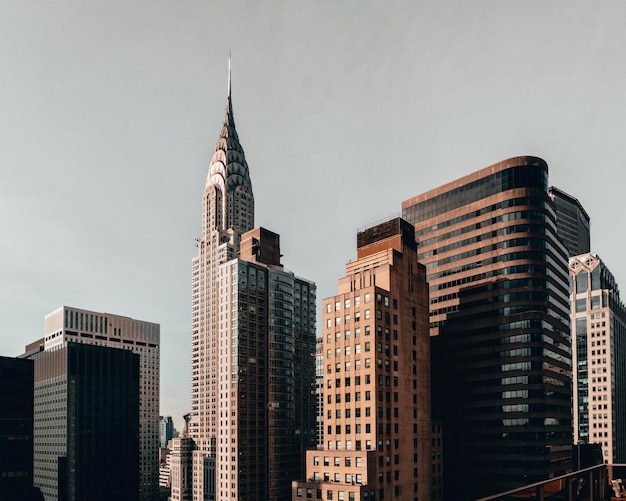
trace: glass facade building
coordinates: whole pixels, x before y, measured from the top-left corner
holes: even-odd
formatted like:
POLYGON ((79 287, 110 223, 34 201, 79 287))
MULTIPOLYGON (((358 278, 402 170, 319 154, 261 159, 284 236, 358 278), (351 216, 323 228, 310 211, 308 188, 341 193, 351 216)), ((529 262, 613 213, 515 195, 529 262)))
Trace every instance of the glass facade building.
POLYGON ((601 444, 604 463, 626 463, 626 401, 623 397, 626 386, 626 361, 623 355, 626 351, 626 311, 620 297, 618 286, 613 275, 596 253, 589 253, 569 258, 571 296, 571 321, 572 327, 574 375, 573 381, 574 435, 575 444, 601 444))
POLYGON ((31 354, 34 366, 34 485, 39 487, 46 501, 111 500, 138 501, 140 497, 140 356, 127 350, 73 342, 64 342, 50 349, 31 354))
POLYGON ((571 353, 566 248, 557 236, 555 206, 548 193, 548 166, 543 160, 533 157, 515 157, 488 167, 403 202, 403 217, 415 225, 418 248, 418 260, 426 266, 430 297, 430 332, 432 337, 433 389, 433 418, 442 423, 443 451, 443 498, 457 492, 462 484, 460 499, 473 499, 564 473, 571 467, 572 421, 571 400, 571 353))
POLYGON ((34 366, 32 360, 28 360, 0 356, 0 500, 12 501, 37 499, 33 487, 33 413, 34 391, 34 366))
POLYGON ((557 233, 564 243, 568 251, 570 257, 590 252, 590 217, 577 199, 552 185, 549 189, 550 196, 554 203, 557 217, 557 233))

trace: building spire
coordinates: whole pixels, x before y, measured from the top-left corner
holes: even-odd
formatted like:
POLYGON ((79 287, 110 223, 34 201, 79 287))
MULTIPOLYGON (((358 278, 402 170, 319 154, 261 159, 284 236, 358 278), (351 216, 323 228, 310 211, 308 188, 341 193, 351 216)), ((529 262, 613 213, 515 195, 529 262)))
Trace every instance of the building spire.
POLYGON ((231 97, 231 51, 229 48, 228 72, 228 85, 227 94, 229 101, 231 97))
POLYGON ((215 182, 219 182, 218 177, 222 178, 221 184, 225 185, 228 190, 233 190, 238 186, 244 186, 251 196, 252 194, 252 189, 246 160, 243 148, 239 142, 239 138, 235 126, 231 93, 231 56, 229 50, 228 71, 228 90, 223 126, 212 157, 209 170, 209 174, 207 178, 207 186, 215 182))

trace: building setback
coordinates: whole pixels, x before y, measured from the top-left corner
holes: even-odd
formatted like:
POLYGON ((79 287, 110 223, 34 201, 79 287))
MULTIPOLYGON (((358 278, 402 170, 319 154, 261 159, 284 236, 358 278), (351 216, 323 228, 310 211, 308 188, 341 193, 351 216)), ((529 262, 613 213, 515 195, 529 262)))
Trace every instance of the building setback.
POLYGON ((211 160, 202 201, 202 233, 197 240, 198 254, 192 261, 192 322, 191 412, 189 434, 197 448, 193 453, 193 500, 281 500, 290 498, 291 480, 304 472, 304 450, 315 445, 315 284, 284 269, 280 261, 279 235, 263 228, 254 228, 254 199, 246 160, 234 124, 229 75, 229 84, 224 123, 211 160))
POLYGON ((573 379, 574 437, 575 444, 601 444, 604 463, 615 464, 626 462, 626 402, 623 397, 626 389, 626 361, 623 355, 626 351, 626 311, 620 297, 618 285, 610 271, 596 253, 589 253, 569 258, 571 285, 571 316, 573 347, 574 375, 573 379))
POLYGON ((34 352, 30 356, 34 362, 34 483, 41 491, 46 501, 112 500, 135 501, 139 499, 139 356, 130 351, 66 341, 47 350, 34 352))
POLYGON ((401 219, 396 218, 359 232, 357 236, 357 260, 346 264, 346 276, 339 281, 339 295, 323 300, 323 315, 324 445, 306 453, 306 476, 292 483, 292 500, 309 498, 354 501, 430 499, 431 460, 430 383, 430 362, 428 320, 428 295, 424 267, 417 262, 417 250, 413 226, 401 219))
POLYGON ((442 422, 443 452, 443 498, 474 499, 564 473, 571 468, 572 421, 571 400, 571 353, 566 248, 557 236, 555 206, 548 193, 548 166, 543 160, 533 157, 517 157, 500 162, 403 202, 403 217, 415 225, 419 247, 418 260, 426 266, 430 293, 430 326, 433 354, 433 418, 442 422))
POLYGON ((160 360, 160 324, 138 320, 123 316, 86 310, 72 307, 63 306, 45 316, 45 335, 42 348, 47 351, 68 341, 79 343, 110 347, 132 351, 140 356, 140 432, 139 492, 141 501, 152 501, 158 497, 159 473, 159 410, 160 392, 159 388, 160 360))

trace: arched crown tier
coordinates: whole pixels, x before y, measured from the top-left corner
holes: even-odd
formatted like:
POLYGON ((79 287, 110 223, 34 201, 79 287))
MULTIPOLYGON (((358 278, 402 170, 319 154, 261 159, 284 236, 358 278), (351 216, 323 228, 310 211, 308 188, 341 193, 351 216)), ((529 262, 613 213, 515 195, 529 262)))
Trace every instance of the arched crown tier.
POLYGON ((232 103, 229 84, 229 91, 227 99, 224 121, 209 167, 209 171, 206 183, 207 187, 215 182, 217 176, 221 176, 227 191, 234 190, 237 186, 241 186, 252 196, 252 187, 244 151, 239 141, 235 126, 232 103))

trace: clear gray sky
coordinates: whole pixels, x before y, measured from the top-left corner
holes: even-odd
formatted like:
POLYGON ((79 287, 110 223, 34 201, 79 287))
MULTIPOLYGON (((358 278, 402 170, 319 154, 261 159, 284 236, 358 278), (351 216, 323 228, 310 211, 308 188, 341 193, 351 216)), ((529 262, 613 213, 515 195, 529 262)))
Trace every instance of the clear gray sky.
POLYGON ((334 294, 347 260, 354 258, 356 228, 398 212, 404 199, 511 156, 538 155, 549 163, 551 184, 579 198, 592 218, 592 247, 605 260, 619 282, 626 284, 624 217, 625 211, 626 29, 626 1, 365 1, 361 0, 261 1, 140 0, 136 1, 0 0, 0 355, 14 356, 43 333, 44 315, 64 304, 161 323, 161 413, 173 415, 178 427, 189 408, 190 321, 190 265, 201 223, 201 200, 208 164, 222 124, 227 86, 228 52, 232 49, 232 84, 235 121, 249 163, 256 203, 256 223, 280 234, 285 267, 318 283, 318 300, 334 294))

